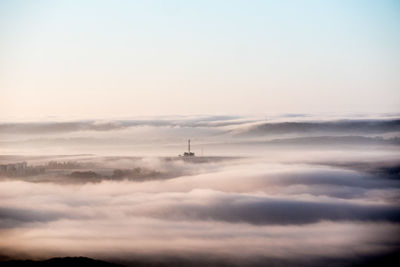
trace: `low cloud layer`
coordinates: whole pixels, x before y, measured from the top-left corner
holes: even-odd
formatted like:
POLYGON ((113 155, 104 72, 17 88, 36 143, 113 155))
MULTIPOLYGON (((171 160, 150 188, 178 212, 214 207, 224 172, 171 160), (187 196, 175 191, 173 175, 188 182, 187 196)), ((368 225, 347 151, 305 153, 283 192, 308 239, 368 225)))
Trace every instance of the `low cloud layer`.
POLYGON ((321 134, 323 135, 331 133, 339 133, 347 135, 352 134, 376 134, 398 132, 400 131, 400 120, 396 119, 394 120, 349 120, 327 121, 314 121, 290 122, 268 123, 263 123, 249 128, 240 134, 243 136, 258 136, 279 135, 302 134, 321 134))
POLYGON ((92 120, 32 122, 6 122, 0 123, 0 145, 4 154, 35 154, 39 148, 42 154, 79 154, 83 153, 120 155, 124 154, 142 156, 158 156, 177 155, 185 149, 186 138, 191 138, 193 142, 193 149, 198 153, 203 152, 207 155, 250 155, 255 153, 265 155, 265 150, 300 149, 352 149, 356 148, 367 149, 384 149, 388 147, 400 145, 400 121, 397 116, 381 117, 349 118, 345 119, 336 117, 294 116, 290 114, 269 119, 257 117, 233 116, 212 116, 139 118, 120 120, 92 120))
MULTIPOLYGON (((49 135, 46 140, 54 138, 55 142, 49 145, 39 142, 31 147, 23 142, 7 140, 10 151, 23 151, 17 155, 0 155, 0 258, 25 259, 39 259, 68 256, 84 256, 134 265, 138 261, 150 264, 165 262, 199 266, 210 264, 228 266, 321 266, 329 263, 335 266, 351 266, 364 260, 394 254, 400 250, 400 189, 398 137, 398 121, 341 121, 302 125, 312 131, 295 137, 289 136, 302 128, 284 123, 268 128, 267 135, 286 129, 279 139, 260 139, 256 137, 237 137, 237 133, 257 128, 258 123, 249 118, 227 117, 204 117, 174 124, 169 120, 145 122, 152 125, 137 127, 136 122, 119 121, 102 124, 93 121, 68 124, 26 125, 27 136, 38 134, 49 135), (198 134, 193 140, 193 150, 198 156, 192 159, 176 157, 186 149, 186 138, 181 137, 189 132, 198 134), (145 151, 165 151, 168 157, 131 156, 139 152, 139 145, 145 151), (32 148, 53 152, 56 145, 60 150, 60 155, 30 154, 32 148), (11 163, 27 161, 27 167, 21 170, 13 169, 11 163), (211 150, 226 156, 200 156, 203 148, 211 155, 211 150), (113 154, 87 154, 93 148, 113 154), (82 139, 73 145, 59 140, 73 140, 82 139), (323 132, 327 130, 329 135, 314 136, 314 132, 323 132), (349 131, 364 133, 359 136, 348 136, 349 131), (129 151, 124 157, 114 151, 129 151), (91 133, 83 138, 83 132, 91 133), (76 155, 66 153, 72 150, 76 155)), ((9 134, 22 125, 8 125, 6 130, 9 134)))
POLYGON ((87 120, 85 121, 57 122, 28 122, 0 123, 0 130, 2 133, 23 134, 41 134, 64 133, 82 131, 107 131, 120 130, 132 127, 141 127, 145 126, 160 127, 195 127, 219 127, 245 124, 256 120, 233 116, 211 116, 209 117, 201 117, 193 119, 189 118, 163 119, 158 118, 150 119, 122 120, 100 121, 87 120))
POLYGON ((110 158, 88 158, 94 163, 91 170, 100 172, 101 167, 125 167, 134 164, 160 171, 174 171, 181 170, 181 174, 174 177, 136 181, 127 178, 115 181, 107 178, 95 183, 83 180, 82 183, 65 184, 56 179, 43 182, 26 179, 2 178, 0 190, 0 230, 2 237, 0 248, 8 255, 19 258, 27 256, 37 258, 80 255, 98 258, 131 261, 182 257, 188 259, 217 260, 226 263, 236 258, 243 263, 272 261, 305 261, 325 258, 350 260, 391 252, 399 246, 400 204, 397 199, 400 194, 400 181, 366 171, 358 171, 323 165, 291 163, 282 164, 266 163, 264 159, 244 158, 196 163, 176 160, 114 157, 110 158))

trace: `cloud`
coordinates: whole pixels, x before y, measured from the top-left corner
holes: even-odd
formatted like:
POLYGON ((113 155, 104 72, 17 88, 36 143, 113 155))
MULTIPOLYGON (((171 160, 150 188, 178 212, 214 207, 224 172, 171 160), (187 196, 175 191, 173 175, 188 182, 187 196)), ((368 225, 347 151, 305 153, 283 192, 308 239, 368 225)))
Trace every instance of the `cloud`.
POLYGON ((40 222, 47 222, 58 219, 58 218, 62 217, 62 214, 57 212, 45 212, 38 210, 26 209, 12 208, 4 207, 0 207, 0 228, 12 228, 25 223, 40 222))
MULTIPOLYGON (((216 128, 231 126, 231 130, 234 135, 243 137, 260 136, 269 136, 299 134, 318 134, 323 135, 336 134, 353 135, 376 134, 400 132, 400 119, 371 119, 357 120, 353 119, 347 120, 317 121, 298 121, 272 122, 266 123, 262 120, 258 118, 250 118, 235 116, 206 116, 202 117, 193 117, 169 118, 165 119, 161 118, 126 120, 118 120, 98 121, 92 120, 64 122, 24 122, 0 123, 0 131, 4 134, 45 134, 64 133, 84 131, 91 131, 98 132, 120 130, 132 127, 144 126, 157 127, 216 128)), ((299 116, 284 116, 282 117, 292 119, 299 116)))
POLYGON ((80 121, 16 122, 0 123, 0 144, 5 154, 34 154, 39 148, 43 154, 73 154, 84 153, 101 154, 127 154, 135 153, 140 156, 178 155, 185 150, 185 143, 188 138, 193 139, 193 149, 199 154, 203 152, 208 155, 253 155, 257 153, 265 154, 265 150, 310 149, 316 150, 323 149, 341 149, 352 150, 360 148, 367 149, 389 147, 397 147, 400 143, 399 138, 400 128, 398 119, 380 118, 360 120, 351 119, 347 120, 313 120, 313 117, 280 117, 276 120, 267 123, 260 117, 220 116, 198 116, 186 117, 155 117, 119 120, 84 120, 80 121))
POLYGON ((249 127, 241 131, 237 136, 263 136, 297 134, 322 134, 322 135, 338 133, 348 135, 380 134, 385 133, 400 132, 400 120, 396 119, 379 120, 375 119, 366 119, 364 120, 349 120, 327 121, 313 121, 291 122, 261 123, 257 125, 249 127))
POLYGON ((373 175, 386 178, 398 180, 400 179, 400 163, 398 160, 388 161, 376 161, 370 162, 372 161, 366 162, 360 162, 352 161, 348 162, 344 161, 328 162, 320 161, 322 162, 314 162, 317 164, 325 165, 354 170, 361 172, 373 174, 373 175))
POLYGON ((0 124, 0 131, 4 134, 45 134, 64 133, 84 131, 93 131, 97 132, 119 130, 125 129, 131 127, 143 126, 162 127, 213 127, 220 127, 234 125, 239 125, 255 121, 251 119, 242 119, 241 117, 233 116, 206 116, 208 117, 172 119, 162 119, 158 118, 152 119, 123 120, 101 121, 88 120, 84 121, 58 122, 24 122, 4 123, 0 124))
MULTIPOLYGON (((301 224, 305 224, 314 223, 325 220, 340 221, 387 221, 396 223, 400 222, 400 207, 387 205, 364 205, 342 202, 320 202, 250 196, 232 195, 234 194, 217 196, 210 199, 206 198, 201 200, 196 199, 195 203, 190 202, 194 198, 193 194, 188 194, 186 199, 179 198, 175 201, 165 199, 159 202, 159 206, 154 208, 150 205, 143 204, 143 209, 147 209, 145 213, 158 218, 178 220, 217 220, 235 223, 239 222, 260 225, 276 224, 280 225, 301 224), (164 202, 169 204, 162 204, 164 202)), ((131 214, 135 214, 134 210, 131 214)))
MULTIPOLYGON (((212 262, 254 266, 265 264, 319 266, 334 262, 340 266, 344 262, 351 264, 360 259, 392 253, 400 248, 400 181, 398 177, 397 120, 382 120, 319 122, 306 122, 299 124, 274 123, 271 134, 288 127, 288 132, 299 136, 274 139, 229 139, 236 129, 246 129, 255 122, 248 117, 208 117, 110 121, 106 122, 86 121, 66 123, 1 124, 9 135, 14 146, 26 152, 29 146, 14 136, 13 132, 29 135, 43 135, 39 139, 52 139, 62 152, 60 156, 0 156, 1 163, 28 161, 28 165, 42 165, 52 160, 80 162, 78 169, 49 170, 44 173, 22 176, 1 176, 0 183, 0 248, 3 255, 16 258, 40 258, 81 255, 103 259, 116 259, 122 262, 172 262, 177 259, 187 263, 212 262), (112 147, 124 147, 127 155, 133 155, 142 145, 145 151, 152 147, 157 152, 168 147, 170 156, 184 151, 188 134, 197 134, 194 144, 195 151, 204 146, 205 150, 223 151, 233 157, 198 157, 194 160, 183 160, 177 157, 141 157, 112 155, 112 147), (67 155, 69 141, 73 142, 72 151, 88 152, 88 148, 105 148, 105 155, 67 155), (239 152, 250 153, 248 157, 238 157, 239 152), (323 136, 312 136, 323 131, 330 133, 323 136), (380 138, 367 135, 375 133, 383 134, 380 138), (363 132, 358 136, 352 136, 357 131, 363 132)), ((37 141, 35 151, 46 152, 45 141, 37 141)), ((306 120, 310 117, 295 117, 306 120)))

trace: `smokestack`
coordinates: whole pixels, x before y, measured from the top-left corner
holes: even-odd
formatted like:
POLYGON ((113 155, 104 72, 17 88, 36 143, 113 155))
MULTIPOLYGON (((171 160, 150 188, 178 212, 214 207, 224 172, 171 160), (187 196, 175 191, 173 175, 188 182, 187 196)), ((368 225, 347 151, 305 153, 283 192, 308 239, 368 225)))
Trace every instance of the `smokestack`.
POLYGON ((188 139, 188 151, 190 154, 190 139, 188 139))

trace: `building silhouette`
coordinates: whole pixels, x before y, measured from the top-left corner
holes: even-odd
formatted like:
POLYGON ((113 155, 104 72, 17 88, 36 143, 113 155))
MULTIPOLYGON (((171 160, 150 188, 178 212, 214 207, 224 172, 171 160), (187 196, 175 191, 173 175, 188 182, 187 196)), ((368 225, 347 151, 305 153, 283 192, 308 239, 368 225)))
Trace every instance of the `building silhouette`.
POLYGON ((188 151, 186 152, 184 152, 183 157, 194 157, 195 155, 195 153, 193 152, 191 152, 190 143, 190 139, 188 139, 188 151))

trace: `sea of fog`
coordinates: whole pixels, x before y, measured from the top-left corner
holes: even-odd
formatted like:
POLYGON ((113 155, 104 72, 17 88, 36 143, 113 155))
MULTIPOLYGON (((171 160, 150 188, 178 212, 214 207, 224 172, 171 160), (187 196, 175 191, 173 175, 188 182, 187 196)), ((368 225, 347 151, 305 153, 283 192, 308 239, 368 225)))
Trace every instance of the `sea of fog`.
POLYGON ((82 256, 114 262, 128 266, 138 264, 156 266, 356 266, 394 256, 400 249, 400 116, 394 114, 343 117, 289 114, 269 118, 234 116, 215 116, 138 118, 119 120, 35 121, 9 121, 0 123, 0 260, 17 259, 29 259, 40 260, 55 257, 82 256), (179 157, 186 151, 189 137, 194 158, 179 157), (25 167, 14 167, 21 162, 27 163, 25 167))

